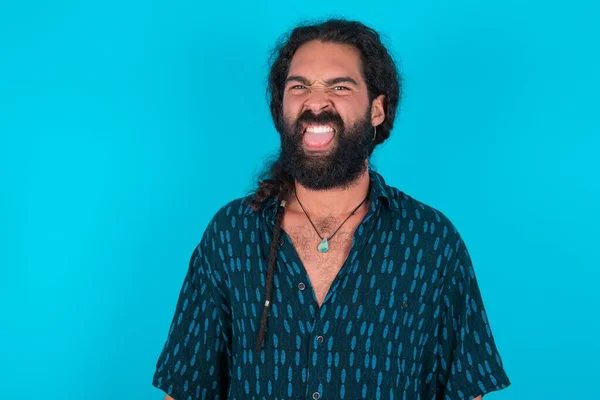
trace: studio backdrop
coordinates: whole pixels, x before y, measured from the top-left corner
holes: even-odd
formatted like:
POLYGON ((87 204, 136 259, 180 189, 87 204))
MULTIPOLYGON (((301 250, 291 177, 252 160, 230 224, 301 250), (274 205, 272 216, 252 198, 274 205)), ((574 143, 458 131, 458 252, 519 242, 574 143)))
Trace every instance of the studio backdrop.
POLYGON ((599 53, 598 5, 590 1, 479 1, 369 2, 348 0, 291 2, 111 1, 96 2, 32 0, 0 4, 0 383, 5 397, 28 400, 89 399, 162 399, 165 395, 151 385, 155 364, 165 340, 190 257, 212 215, 224 204, 251 191, 267 158, 278 150, 279 138, 270 117, 265 94, 268 54, 279 36, 301 21, 336 16, 359 20, 382 32, 404 78, 404 93, 391 138, 374 152, 373 165, 391 185, 447 214, 461 233, 469 249, 496 342, 513 385, 488 397, 514 400, 596 398, 599 351, 598 333, 599 229, 599 53))

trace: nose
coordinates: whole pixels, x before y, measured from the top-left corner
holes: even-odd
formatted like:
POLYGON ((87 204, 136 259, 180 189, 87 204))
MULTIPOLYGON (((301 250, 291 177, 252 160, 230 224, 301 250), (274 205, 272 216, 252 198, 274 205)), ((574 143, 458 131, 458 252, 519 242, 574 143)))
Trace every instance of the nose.
POLYGON ((330 100, 328 96, 324 90, 311 90, 309 95, 305 102, 304 106, 305 110, 309 109, 315 114, 331 109, 332 105, 330 100))

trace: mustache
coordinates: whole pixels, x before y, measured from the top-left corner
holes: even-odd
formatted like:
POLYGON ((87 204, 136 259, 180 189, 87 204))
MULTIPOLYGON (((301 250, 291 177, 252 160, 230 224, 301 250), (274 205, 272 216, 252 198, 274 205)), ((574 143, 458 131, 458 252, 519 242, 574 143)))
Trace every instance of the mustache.
POLYGON ((337 131, 343 130, 344 126, 343 121, 340 116, 332 111, 324 111, 318 114, 314 114, 311 110, 306 110, 300 115, 296 121, 296 131, 300 131, 302 128, 302 124, 308 123, 321 124, 330 124, 335 126, 337 131))

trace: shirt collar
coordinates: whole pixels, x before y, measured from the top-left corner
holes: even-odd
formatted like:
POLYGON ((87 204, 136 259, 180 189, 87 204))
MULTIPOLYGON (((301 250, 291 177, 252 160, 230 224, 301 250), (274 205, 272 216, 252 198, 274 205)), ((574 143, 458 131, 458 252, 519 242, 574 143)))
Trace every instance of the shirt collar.
MULTIPOLYGON (((370 203, 370 209, 375 210, 383 199, 385 204, 392 210, 397 211, 400 209, 397 200, 393 197, 392 188, 387 185, 382 175, 369 167, 370 185, 369 198, 372 199, 370 203)), ((276 213, 276 199, 272 197, 265 201, 260 212, 273 224, 276 213)), ((247 206, 244 215, 248 215, 252 214, 253 210, 250 206, 247 206)), ((252 194, 249 199, 250 201, 252 198, 252 194)))
POLYGON ((374 210, 383 198, 386 204, 391 210, 395 211, 399 211, 399 206, 397 201, 393 193, 393 189, 387 185, 382 175, 377 172, 370 167, 369 166, 370 183, 371 181, 370 192, 370 199, 376 200, 371 202, 371 206, 374 210))

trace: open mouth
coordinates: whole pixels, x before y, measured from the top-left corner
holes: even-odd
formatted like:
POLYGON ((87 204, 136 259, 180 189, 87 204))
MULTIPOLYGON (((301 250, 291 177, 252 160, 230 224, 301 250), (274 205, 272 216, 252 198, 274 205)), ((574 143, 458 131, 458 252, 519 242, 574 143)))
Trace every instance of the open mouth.
POLYGON ((303 141, 306 148, 310 150, 323 150, 328 149, 331 145, 333 141, 336 131, 332 125, 324 124, 310 124, 306 126, 304 132, 303 141))

